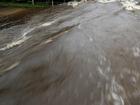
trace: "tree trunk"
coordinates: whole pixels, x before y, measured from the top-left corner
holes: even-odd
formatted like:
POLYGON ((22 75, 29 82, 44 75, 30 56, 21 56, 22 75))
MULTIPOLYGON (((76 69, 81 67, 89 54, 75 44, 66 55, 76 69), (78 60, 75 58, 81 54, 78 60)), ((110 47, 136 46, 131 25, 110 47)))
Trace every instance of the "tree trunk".
POLYGON ((54 6, 54 1, 52 0, 52 6, 54 6))
POLYGON ((34 5, 35 4, 34 0, 32 0, 32 5, 34 5))

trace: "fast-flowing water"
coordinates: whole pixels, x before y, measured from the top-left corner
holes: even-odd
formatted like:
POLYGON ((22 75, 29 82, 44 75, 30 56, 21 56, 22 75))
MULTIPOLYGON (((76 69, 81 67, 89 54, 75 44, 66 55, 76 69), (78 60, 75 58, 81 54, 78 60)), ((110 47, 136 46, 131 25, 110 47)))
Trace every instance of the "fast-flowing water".
POLYGON ((98 2, 105 3, 113 2, 117 2, 121 3, 123 7, 127 10, 135 10, 140 9, 140 6, 138 5, 140 2, 140 0, 97 0, 98 2))
POLYGON ((129 11, 119 2, 102 3, 101 0, 98 2, 89 2, 78 5, 74 8, 65 8, 61 7, 52 11, 48 12, 45 10, 37 14, 24 24, 21 24, 0 30, 0 105, 140 105, 140 54, 140 11, 136 9, 129 11))

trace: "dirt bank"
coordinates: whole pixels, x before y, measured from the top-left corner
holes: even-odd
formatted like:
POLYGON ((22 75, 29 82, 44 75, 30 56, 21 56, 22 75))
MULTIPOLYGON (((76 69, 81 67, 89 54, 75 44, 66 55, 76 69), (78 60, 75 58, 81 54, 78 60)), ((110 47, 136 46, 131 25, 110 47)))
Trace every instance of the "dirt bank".
POLYGON ((7 7, 3 7, 1 8, 0 9, 0 29, 7 28, 8 28, 14 25, 21 24, 28 20, 29 18, 30 20, 30 17, 42 10, 44 9, 36 9, 22 8, 15 8, 7 7))
POLYGON ((63 13, 63 11, 72 8, 66 5, 65 6, 64 4, 62 9, 62 5, 57 5, 53 7, 54 8, 50 7, 46 8, 48 9, 44 8, 20 8, 4 7, 0 7, 0 30, 6 28, 8 28, 15 25, 22 24, 26 22, 33 16, 39 13, 41 14, 39 15, 46 13, 47 16, 58 13, 63 13))

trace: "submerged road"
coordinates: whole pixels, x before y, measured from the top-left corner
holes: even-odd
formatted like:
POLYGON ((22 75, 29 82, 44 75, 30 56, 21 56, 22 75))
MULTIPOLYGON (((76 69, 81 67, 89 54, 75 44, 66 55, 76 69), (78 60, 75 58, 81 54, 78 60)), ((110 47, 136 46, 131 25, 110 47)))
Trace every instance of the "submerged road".
POLYGON ((132 11, 128 11, 123 8, 120 3, 116 2, 104 4, 96 2, 88 2, 73 9, 71 8, 59 8, 54 11, 49 11, 45 10, 37 14, 24 24, 12 26, 12 27, 0 30, 0 105, 140 105, 140 10, 132 11))

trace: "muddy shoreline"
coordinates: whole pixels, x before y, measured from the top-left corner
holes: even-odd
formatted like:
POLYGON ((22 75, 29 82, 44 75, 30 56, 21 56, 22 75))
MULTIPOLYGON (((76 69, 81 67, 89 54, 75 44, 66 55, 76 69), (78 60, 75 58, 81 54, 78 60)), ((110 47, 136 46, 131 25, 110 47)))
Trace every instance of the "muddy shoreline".
POLYGON ((44 9, 37 9, 33 8, 35 9, 23 8, 13 8, 5 7, 1 7, 0 10, 0 30, 6 28, 8 28, 15 25, 22 24, 29 20, 30 18, 31 17, 42 10, 44 9))
POLYGON ((26 23, 28 21, 32 18, 31 17, 35 16, 37 14, 41 14, 45 12, 48 16, 53 14, 56 13, 61 13, 59 12, 63 13, 64 8, 66 10, 71 8, 73 8, 66 5, 63 5, 63 9, 61 5, 57 5, 57 6, 45 8, 16 8, 12 7, 14 8, 8 7, 0 7, 0 30, 8 28, 12 26, 13 26, 26 23))

